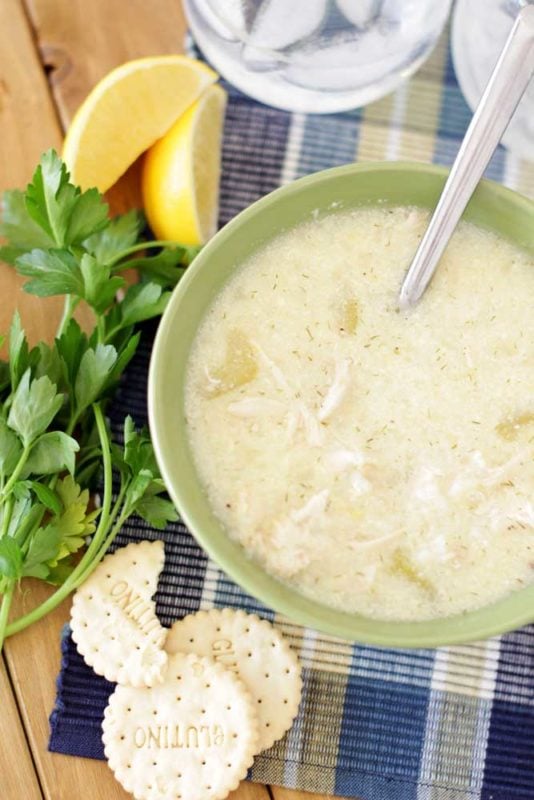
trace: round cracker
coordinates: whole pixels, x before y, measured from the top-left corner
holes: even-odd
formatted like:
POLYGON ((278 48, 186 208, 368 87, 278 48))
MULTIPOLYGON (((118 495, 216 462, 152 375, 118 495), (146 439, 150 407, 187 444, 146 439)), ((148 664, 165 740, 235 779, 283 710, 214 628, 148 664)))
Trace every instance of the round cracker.
POLYGON ((251 697, 240 679, 211 660, 194 655, 176 654, 169 656, 164 682, 154 687, 142 689, 118 686, 110 698, 103 722, 103 738, 105 754, 117 781, 138 800, 220 800, 238 785, 252 763, 258 738, 257 718, 251 697))
POLYGON ((158 578, 164 563, 164 545, 162 541, 131 543, 105 558, 75 593, 71 613, 72 637, 85 661, 98 674, 113 682, 140 687, 153 685, 162 680, 167 658, 163 648, 167 632, 161 625, 155 613, 155 604, 151 598, 156 593, 158 578))
POLYGON ((173 625, 168 633, 165 647, 168 653, 185 652, 208 656, 236 674, 242 679, 253 698, 259 718, 259 752, 272 746, 290 727, 298 711, 302 687, 300 666, 297 658, 280 633, 268 622, 241 610, 225 609, 212 609, 187 616, 173 625))

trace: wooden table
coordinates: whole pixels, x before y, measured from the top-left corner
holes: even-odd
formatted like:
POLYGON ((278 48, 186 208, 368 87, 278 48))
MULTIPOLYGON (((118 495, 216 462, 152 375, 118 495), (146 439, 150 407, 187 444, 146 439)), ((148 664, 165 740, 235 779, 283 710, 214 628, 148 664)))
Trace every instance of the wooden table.
MULTIPOLYGON (((185 24, 179 0, 0 0, 0 189, 26 185, 42 151, 53 145, 60 149, 62 135, 73 114, 92 86, 110 69, 127 60, 146 55, 179 52, 182 46, 185 24)), ((47 753, 48 717, 55 699, 55 681, 59 666, 59 633, 68 616, 69 606, 67 601, 57 611, 24 632, 8 640, 0 664, 0 695, 3 709, 0 718, 0 771, 2 800, 126 800, 129 796, 119 787, 105 763, 47 753)), ((14 309, 18 306, 31 339, 53 336, 60 304, 54 299, 42 300, 23 293, 13 270, 0 263, 0 331, 6 331, 14 309)), ((306 795, 281 788, 242 783, 231 800, 302 800, 306 795)), ((122 211, 136 200, 135 168, 110 192, 113 211, 122 211)), ((31 608, 46 596, 47 589, 36 584, 25 584, 15 603, 14 614, 31 608)))

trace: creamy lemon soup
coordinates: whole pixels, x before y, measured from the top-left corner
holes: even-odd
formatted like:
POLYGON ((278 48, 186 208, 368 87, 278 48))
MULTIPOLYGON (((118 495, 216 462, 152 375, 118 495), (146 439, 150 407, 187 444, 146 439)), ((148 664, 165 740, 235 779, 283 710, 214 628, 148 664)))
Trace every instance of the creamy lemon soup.
POLYGON ((276 239, 240 268, 206 315, 191 352, 186 389, 186 412, 191 448, 210 503, 227 530, 268 571, 306 595, 332 606, 378 618, 415 620, 443 616, 480 607, 534 580, 534 259, 499 237, 469 224, 461 224, 424 299, 412 312, 398 312, 396 293, 427 222, 426 212, 407 208, 374 208, 336 214, 304 224, 276 239))

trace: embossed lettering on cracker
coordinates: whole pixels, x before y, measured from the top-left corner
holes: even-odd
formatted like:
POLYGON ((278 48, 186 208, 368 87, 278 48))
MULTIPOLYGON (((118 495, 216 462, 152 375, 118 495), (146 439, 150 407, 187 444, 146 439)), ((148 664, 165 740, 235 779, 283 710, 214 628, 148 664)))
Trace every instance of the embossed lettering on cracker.
POLYGON ((174 623, 169 632, 165 646, 168 653, 185 652, 208 656, 240 677, 253 697, 259 719, 259 736, 258 753, 269 748, 289 730, 298 711, 301 695, 302 683, 300 666, 296 655, 277 628, 253 614, 228 608, 197 612, 174 623))
POLYGON ((137 689, 119 685, 110 697, 103 721, 103 742, 108 763, 118 781, 139 800, 222 800, 246 775, 258 746, 258 726, 255 705, 244 684, 235 674, 210 660, 196 655, 177 653, 169 656, 164 682, 150 688, 137 689))
POLYGON ((158 579, 164 564, 164 546, 162 541, 131 543, 107 556, 74 595, 71 616, 72 635, 78 650, 88 665, 109 681, 136 687, 151 686, 163 680, 167 657, 163 648, 167 633, 158 620, 152 598, 156 591, 158 579))

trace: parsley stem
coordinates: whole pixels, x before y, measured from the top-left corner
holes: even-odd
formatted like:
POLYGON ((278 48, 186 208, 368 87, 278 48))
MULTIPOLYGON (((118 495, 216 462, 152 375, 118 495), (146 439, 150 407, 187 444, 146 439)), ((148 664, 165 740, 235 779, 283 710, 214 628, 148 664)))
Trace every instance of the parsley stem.
POLYGON ((72 317, 73 313, 81 299, 69 294, 65 296, 63 311, 61 319, 56 334, 56 338, 59 338, 65 331, 72 317))
POLYGON ((0 506, 4 503, 18 479, 30 454, 31 449, 33 442, 25 446, 15 468, 0 494, 0 506))
POLYGON ((0 652, 2 649, 6 633, 7 623, 12 600, 14 588, 14 581, 10 580, 3 595, 2 602, 0 608, 0 652))
POLYGON ((9 497, 3 510, 2 529, 0 533, 0 538, 3 538, 7 533, 11 520, 13 508, 13 497, 9 497))
POLYGON ((110 523, 114 521, 122 504, 124 496, 126 489, 126 485, 122 485, 120 490, 112 509, 110 515, 110 523))
POLYGON ((98 526, 84 555, 76 567, 61 586, 45 601, 27 614, 14 621, 6 628, 5 635, 10 636, 24 629, 47 614, 55 608, 89 575, 99 562, 98 555, 101 560, 101 549, 103 541, 107 541, 106 536, 111 522, 110 513, 112 498, 112 466, 109 436, 106 427, 100 404, 96 403, 92 406, 94 414, 102 451, 104 475, 104 487, 102 507, 98 526))
POLYGON ((108 535, 101 546, 99 551, 95 557, 93 562, 87 570, 77 579, 75 588, 82 584, 89 576, 97 564, 102 560, 112 543, 124 524, 129 515, 129 514, 123 512, 118 518, 112 526, 108 535))
POLYGON ((97 325, 98 339, 99 343, 106 343, 106 332, 105 330, 106 326, 104 317, 99 316, 97 320, 97 325))
MULTIPOLYGON (((189 263, 198 252, 201 247, 192 245, 185 245, 179 242, 170 240, 152 240, 138 243, 122 251, 109 262, 108 266, 113 268, 121 261, 128 256, 140 251, 152 248, 179 248, 184 250, 187 255, 189 263)), ((127 263, 123 265, 119 265, 116 269, 124 269, 128 267, 127 263)))

